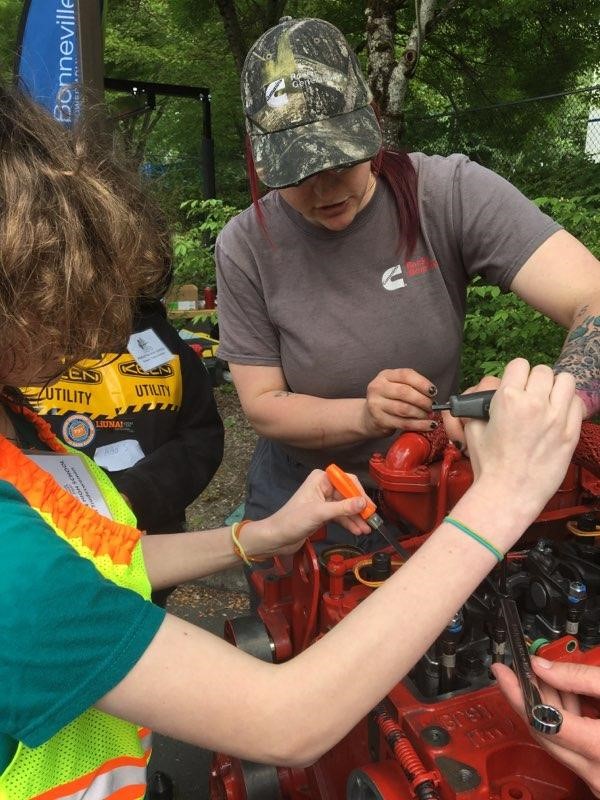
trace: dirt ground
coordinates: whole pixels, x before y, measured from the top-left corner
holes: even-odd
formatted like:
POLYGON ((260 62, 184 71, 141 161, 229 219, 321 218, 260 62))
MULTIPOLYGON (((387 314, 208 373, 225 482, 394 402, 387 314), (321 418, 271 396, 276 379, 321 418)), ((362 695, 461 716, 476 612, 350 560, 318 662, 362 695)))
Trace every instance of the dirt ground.
POLYGON ((248 466, 257 438, 255 433, 247 421, 241 409, 237 394, 232 384, 226 383, 214 389, 216 401, 225 427, 225 444, 223 462, 210 483, 198 500, 189 507, 187 513, 189 530, 198 530, 219 527, 235 508, 243 501, 245 492, 245 483, 248 466))
MULTIPOLYGON (((244 501, 247 470, 257 437, 243 414, 236 391, 232 384, 225 383, 214 389, 215 397, 224 425, 225 440, 223 461, 211 482, 201 495, 187 510, 188 530, 206 530, 223 526, 225 519, 244 501)), ((235 572, 223 573, 215 579, 206 579, 181 585, 172 594, 169 600, 169 610, 181 616, 200 619, 215 613, 220 616, 230 615, 230 611, 247 611, 248 605, 246 585, 241 569, 235 572), (226 592, 228 588, 242 591, 226 592)))

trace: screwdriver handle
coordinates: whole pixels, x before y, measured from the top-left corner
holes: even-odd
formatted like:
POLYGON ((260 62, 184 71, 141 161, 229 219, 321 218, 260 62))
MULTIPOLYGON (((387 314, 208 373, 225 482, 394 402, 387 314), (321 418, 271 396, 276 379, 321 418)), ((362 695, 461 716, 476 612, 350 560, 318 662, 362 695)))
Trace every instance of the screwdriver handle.
POLYGON ((489 417, 489 411, 492 398, 496 390, 486 390, 483 391, 451 396, 449 402, 450 412, 452 416, 487 420, 489 417))
MULTIPOLYGON (((362 493, 350 476, 336 464, 331 464, 326 468, 325 472, 334 488, 344 497, 348 499, 355 497, 363 497, 362 493)), ((368 498, 366 498, 366 506, 359 514, 364 520, 368 520, 376 511, 376 505, 368 498)))

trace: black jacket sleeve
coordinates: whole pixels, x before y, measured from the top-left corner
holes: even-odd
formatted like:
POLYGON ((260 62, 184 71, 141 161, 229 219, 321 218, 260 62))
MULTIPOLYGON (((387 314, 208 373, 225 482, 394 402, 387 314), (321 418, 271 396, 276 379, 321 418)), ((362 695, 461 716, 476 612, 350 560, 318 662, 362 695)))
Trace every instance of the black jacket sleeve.
MULTIPOLYGON (((179 356, 182 381, 182 401, 173 430, 168 438, 128 470, 111 474, 111 478, 119 490, 129 498, 141 529, 152 531, 168 529, 170 520, 181 523, 186 508, 207 486, 221 463, 224 446, 224 429, 215 401, 209 374, 201 360, 160 313, 158 320, 156 313, 152 319, 152 327, 173 353, 179 356)), ((149 327, 147 316, 137 327, 149 327)), ((161 417, 159 412, 154 418, 159 425, 161 417)))

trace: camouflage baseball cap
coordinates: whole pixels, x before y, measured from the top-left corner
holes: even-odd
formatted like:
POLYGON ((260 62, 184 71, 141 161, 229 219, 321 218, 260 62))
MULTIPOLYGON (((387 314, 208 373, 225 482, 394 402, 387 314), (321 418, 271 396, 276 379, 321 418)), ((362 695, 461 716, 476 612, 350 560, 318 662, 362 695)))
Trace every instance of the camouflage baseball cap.
POLYGON ((317 172, 367 160, 378 152, 382 143, 381 131, 370 102, 372 97, 355 55, 340 31, 327 21, 311 18, 294 20, 288 17, 260 37, 247 54, 241 76, 242 96, 257 174, 263 183, 272 188, 280 188, 294 184, 317 172))

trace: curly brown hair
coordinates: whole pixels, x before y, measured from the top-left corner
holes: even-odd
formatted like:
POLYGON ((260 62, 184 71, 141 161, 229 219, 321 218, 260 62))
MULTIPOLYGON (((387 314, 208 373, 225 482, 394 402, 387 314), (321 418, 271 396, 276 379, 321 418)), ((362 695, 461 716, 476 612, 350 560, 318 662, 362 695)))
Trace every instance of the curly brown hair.
POLYGON ((19 90, 0 86, 0 384, 11 382, 12 366, 17 362, 40 362, 46 355, 65 359, 66 364, 122 348, 131 329, 134 302, 147 297, 156 297, 165 289, 171 262, 170 238, 162 215, 143 190, 139 177, 118 158, 97 130, 68 130, 19 90))

